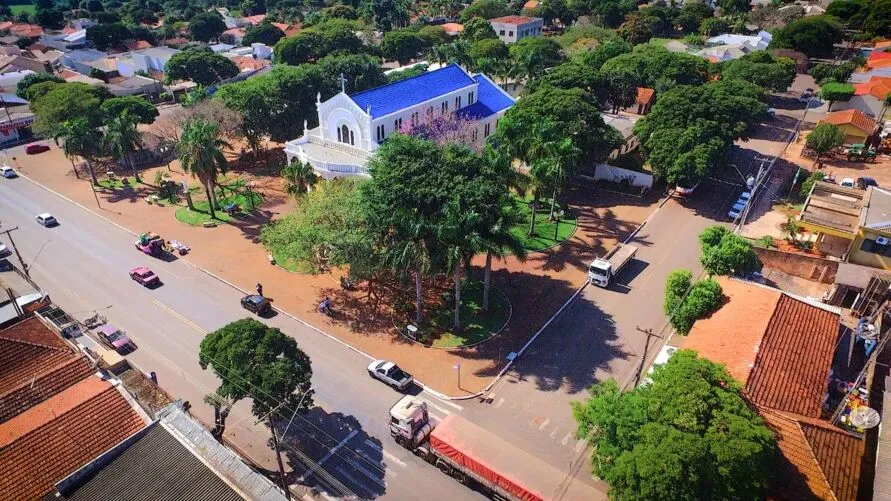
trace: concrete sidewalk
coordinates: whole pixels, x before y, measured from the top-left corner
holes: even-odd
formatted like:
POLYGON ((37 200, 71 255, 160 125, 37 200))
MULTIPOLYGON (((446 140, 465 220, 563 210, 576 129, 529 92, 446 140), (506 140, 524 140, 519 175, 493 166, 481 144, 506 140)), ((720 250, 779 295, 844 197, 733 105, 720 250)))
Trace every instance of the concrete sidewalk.
MULTIPOLYGON (((71 164, 55 146, 48 142, 53 149, 39 155, 25 155, 22 146, 7 151, 13 166, 32 179, 135 233, 154 231, 166 239, 176 239, 191 245, 192 251, 185 260, 245 290, 253 290, 258 281, 276 306, 372 357, 394 360, 435 391, 455 397, 467 396, 484 389, 503 367, 507 354, 518 350, 528 339, 584 282, 588 263, 596 256, 604 253, 648 216, 658 201, 656 196, 640 199, 602 192, 587 185, 573 185, 565 195, 578 215, 578 230, 569 242, 543 252, 530 255, 524 264, 511 257, 493 265, 493 285, 506 293, 513 306, 513 317, 503 332, 491 341, 472 349, 448 350, 423 347, 409 342, 396 333, 387 309, 366 298, 364 292, 347 293, 340 288, 337 274, 308 275, 291 273, 268 263, 265 250, 259 242, 260 229, 270 220, 294 210, 295 202, 282 191, 281 179, 237 171, 244 179, 256 181, 255 189, 265 196, 264 204, 257 213, 236 223, 210 228, 188 226, 173 218, 176 207, 148 205, 143 198, 156 190, 147 184, 111 193, 97 193, 101 208, 97 204, 84 175, 76 180, 71 164), (316 304, 326 295, 333 297, 337 315, 334 320, 317 313, 316 304), (453 368, 461 364, 460 388, 453 368)), ((186 178, 175 160, 171 164, 173 179, 186 178)), ((141 171, 142 179, 149 182, 154 179, 154 170, 141 171)))

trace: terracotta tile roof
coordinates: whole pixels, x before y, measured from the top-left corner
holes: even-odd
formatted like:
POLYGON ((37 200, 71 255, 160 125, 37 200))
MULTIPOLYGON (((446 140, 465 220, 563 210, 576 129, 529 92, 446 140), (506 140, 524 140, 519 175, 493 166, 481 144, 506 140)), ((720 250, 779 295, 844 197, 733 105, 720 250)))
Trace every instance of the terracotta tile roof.
POLYGON ((258 14, 260 15, 248 16, 242 19, 247 23, 256 26, 263 22, 267 18, 266 14, 258 14))
POLYGON ((143 40, 137 40, 135 41, 131 41, 126 44, 127 49, 132 51, 135 50, 147 49, 153 47, 152 44, 147 41, 143 40))
POLYGON ((876 120, 868 116, 858 109, 851 109, 842 111, 828 113, 820 123, 828 123, 836 125, 841 125, 850 124, 868 134, 872 134, 876 125, 876 120))
POLYGON ((444 30, 445 30, 447 34, 457 34, 463 32, 464 28, 463 24, 457 23, 444 23, 442 26, 444 30))
POLYGON ((189 39, 184 37, 175 37, 173 38, 167 39, 165 42, 166 45, 171 45, 171 44, 175 45, 184 44, 189 42, 189 39))
POLYGON ((884 100, 885 96, 891 93, 891 77, 872 76, 868 82, 854 85, 855 89, 855 95, 861 96, 870 95, 879 100, 884 100))
POLYGON ((48 329, 35 317, 16 324, 0 332, 0 395, 5 394, 35 376, 72 358, 76 358, 73 351, 54 333, 48 329))
POLYGON ((880 41, 875 43, 874 46, 875 49, 880 49, 891 48, 891 40, 883 40, 885 41, 880 41))
POLYGON ((6 29, 11 33, 21 37, 36 38, 44 34, 43 28, 38 25, 28 24, 13 24, 6 29))
POLYGON ((642 87, 637 87, 637 98, 636 102, 639 104, 647 104, 651 103, 654 98, 655 94, 655 90, 650 88, 642 87))
POLYGON ((887 60, 891 59, 891 51, 879 50, 873 50, 867 59, 867 64, 883 60, 887 60))
POLYGON ((839 335, 839 315, 784 294, 778 301, 763 338, 751 375, 745 386, 745 392, 755 404, 812 417, 820 417, 824 395, 827 391, 827 381, 839 335))
POLYGON ((524 9, 533 9, 537 8, 540 4, 541 3, 537 0, 529 0, 524 3, 523 8, 524 9))
POLYGON ((683 348, 696 350, 703 357, 725 365, 729 373, 744 385, 748 382, 761 344, 773 313, 782 294, 778 291, 754 286, 738 281, 719 279, 727 302, 719 310, 709 317, 697 321, 683 343, 683 348))
POLYGON ((512 16, 506 16, 495 18, 490 20, 490 22, 498 22, 508 24, 519 25, 528 23, 536 20, 537 18, 522 16, 510 15, 512 16))
POLYGON ((145 426, 144 421, 112 384, 95 377, 90 377, 6 422, 0 425, 0 499, 36 499, 53 491, 53 484, 94 459, 110 448, 145 426))
POLYGON ((771 489, 770 499, 799 500, 820 499, 827 500, 856 501, 865 446, 864 440, 822 421, 759 407, 757 408, 767 425, 776 433, 778 446, 783 457, 777 479, 771 489))
POLYGON ((230 35, 234 37, 239 37, 243 38, 246 34, 246 30, 243 28, 233 28, 231 29, 226 30, 222 33, 225 34, 230 35))
POLYGON ((241 71, 256 70, 263 68, 271 64, 269 61, 260 59, 254 59, 253 57, 245 56, 236 56, 231 58, 231 59, 241 71))
POLYGON ((283 23, 273 22, 269 24, 271 24, 276 27, 279 28, 284 34, 290 27, 290 25, 283 23))
POLYGON ((4 422, 34 406, 44 401, 93 374, 95 370, 84 356, 73 356, 58 365, 48 369, 43 374, 35 374, 34 378, 23 382, 16 388, 0 395, 0 423, 4 422))

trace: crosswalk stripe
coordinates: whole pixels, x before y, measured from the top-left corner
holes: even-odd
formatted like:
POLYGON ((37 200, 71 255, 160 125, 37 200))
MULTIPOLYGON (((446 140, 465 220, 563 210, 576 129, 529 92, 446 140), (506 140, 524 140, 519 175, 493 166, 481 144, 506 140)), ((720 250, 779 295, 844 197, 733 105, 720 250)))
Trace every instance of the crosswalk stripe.
POLYGON ((568 432, 564 437, 561 442, 561 445, 566 446, 568 445, 569 440, 572 436, 572 432, 568 432))
POLYGON ((402 467, 406 467, 408 465, 407 464, 391 453, 387 452, 386 450, 382 450, 383 455, 389 460, 394 463, 402 467))
POLYGON ((382 450, 382 446, 379 445, 375 442, 370 439, 367 439, 364 441, 365 445, 366 445, 370 447, 379 451, 382 450))
POLYGON ((538 429, 541 431, 545 429, 550 422, 549 418, 546 418, 545 421, 542 422, 538 429))
POLYGON ((427 406, 429 406, 437 410, 446 415, 450 415, 452 412, 444 408, 439 406, 436 404, 425 398, 420 399, 429 405, 427 406))
POLYGON ((498 408, 504 404, 505 400, 502 396, 495 405, 494 408, 498 408))

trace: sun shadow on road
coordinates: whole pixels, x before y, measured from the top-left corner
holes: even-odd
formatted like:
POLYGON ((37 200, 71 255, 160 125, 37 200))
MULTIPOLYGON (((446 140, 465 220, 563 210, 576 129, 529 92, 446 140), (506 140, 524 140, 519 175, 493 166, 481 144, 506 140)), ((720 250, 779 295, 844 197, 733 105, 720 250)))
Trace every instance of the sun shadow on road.
POLYGON ((353 416, 340 413, 329 413, 316 406, 305 414, 294 418, 289 427, 286 419, 277 420, 276 426, 281 434, 287 426, 287 435, 282 437, 283 451, 294 471, 290 474, 289 483, 309 485, 323 490, 336 497, 357 496, 361 499, 374 499, 384 494, 387 488, 385 477, 387 467, 383 460, 382 443, 378 438, 370 436, 353 416), (312 470, 317 464, 322 467, 312 470))

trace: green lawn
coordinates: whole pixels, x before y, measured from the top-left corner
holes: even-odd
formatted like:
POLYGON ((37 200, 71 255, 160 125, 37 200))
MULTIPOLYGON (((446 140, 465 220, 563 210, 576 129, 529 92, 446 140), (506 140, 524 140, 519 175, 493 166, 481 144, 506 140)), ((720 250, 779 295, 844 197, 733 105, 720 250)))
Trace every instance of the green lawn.
MULTIPOLYGON (((481 282, 465 283, 462 293, 461 319, 463 328, 459 333, 452 329, 454 321, 454 298, 452 290, 442 292, 444 301, 438 308, 428 311, 419 335, 421 341, 436 348, 453 348, 472 345, 488 340, 503 328, 510 316, 510 303, 502 292, 494 287, 490 289, 490 312, 482 312, 483 287, 481 282)), ((408 317, 414 319, 413 307, 408 317)))
POLYGON ((301 261, 286 257, 284 255, 281 251, 272 250, 271 252, 277 265, 285 270, 297 273, 309 274, 313 272, 312 266, 308 262, 301 261))
MULTIPOLYGON (((193 203, 195 210, 191 210, 187 207, 180 207, 175 213, 176 219, 183 223, 195 226, 203 225, 205 222, 214 221, 221 223, 229 223, 251 212, 251 204, 247 193, 232 194, 230 191, 224 197, 222 193, 218 193, 218 199, 221 209, 215 211, 216 219, 211 218, 209 210, 209 202, 205 199, 200 199, 193 195, 193 203), (229 216, 221 207, 231 203, 235 203, 240 207, 240 211, 233 216, 229 216)), ((263 198, 259 193, 253 191, 252 195, 254 208, 258 207, 262 204, 263 198)))
POLYGON ((117 190, 128 188, 131 188, 136 185, 135 178, 127 177, 122 178, 116 178, 113 180, 108 178, 98 179, 98 186, 108 189, 117 190), (128 184, 124 184, 123 179, 127 180, 128 184))
POLYGON ((529 235, 529 229, 532 217, 532 211, 529 205, 531 197, 522 198, 514 197, 514 205, 524 217, 523 224, 513 227, 511 232, 522 241, 524 248, 529 252, 535 252, 543 250, 568 239, 576 230, 577 224, 576 216, 571 210, 564 206, 564 214, 558 225, 557 221, 549 221, 550 205, 550 200, 540 200, 536 216, 533 234, 529 235), (558 233, 555 240, 555 229, 558 233))
POLYGON ((36 12, 36 6, 33 4, 27 4, 23 5, 10 5, 9 7, 13 15, 16 16, 23 12, 33 16, 36 12))

